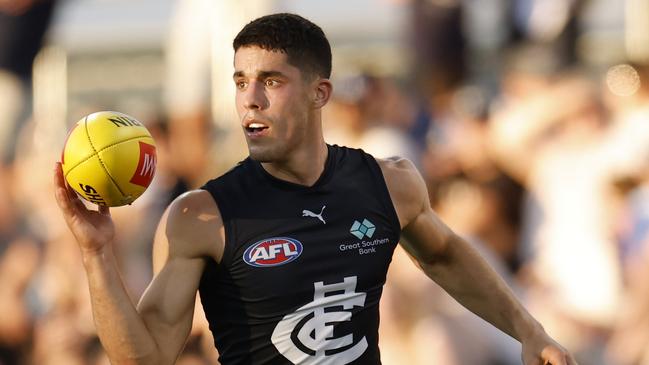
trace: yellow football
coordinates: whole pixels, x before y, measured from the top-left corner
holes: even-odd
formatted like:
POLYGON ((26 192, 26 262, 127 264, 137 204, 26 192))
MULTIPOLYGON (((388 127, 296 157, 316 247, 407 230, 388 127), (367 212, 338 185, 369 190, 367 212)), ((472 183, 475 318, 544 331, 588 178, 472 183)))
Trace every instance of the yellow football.
POLYGON ((154 140, 147 129, 133 117, 115 111, 101 111, 89 115, 79 120, 69 133, 64 146, 61 159, 63 172, 67 183, 81 196, 87 200, 98 205, 115 207, 130 204, 146 190, 154 177, 156 165, 156 149, 154 140))

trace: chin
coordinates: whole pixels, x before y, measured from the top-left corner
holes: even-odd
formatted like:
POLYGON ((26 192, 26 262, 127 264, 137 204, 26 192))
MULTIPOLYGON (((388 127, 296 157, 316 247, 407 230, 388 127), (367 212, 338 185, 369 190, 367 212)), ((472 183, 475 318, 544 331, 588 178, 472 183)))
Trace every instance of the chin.
POLYGON ((278 157, 279 152, 277 149, 269 148, 265 148, 255 147, 249 146, 249 154, 250 158, 258 162, 265 163, 277 161, 279 156, 278 157))
POLYGON ((260 154, 256 154, 250 153, 249 157, 253 160, 258 162, 263 163, 273 162, 273 160, 264 155, 260 154))

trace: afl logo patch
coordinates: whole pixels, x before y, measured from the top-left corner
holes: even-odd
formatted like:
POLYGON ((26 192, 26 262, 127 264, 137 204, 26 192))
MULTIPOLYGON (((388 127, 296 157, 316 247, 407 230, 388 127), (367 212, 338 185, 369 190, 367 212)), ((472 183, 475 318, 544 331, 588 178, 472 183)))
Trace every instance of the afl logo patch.
POLYGON ((243 254, 243 261, 251 266, 258 267, 268 267, 284 265, 295 260, 301 255, 303 248, 302 244, 298 240, 286 237, 275 237, 259 241, 250 246, 243 254))

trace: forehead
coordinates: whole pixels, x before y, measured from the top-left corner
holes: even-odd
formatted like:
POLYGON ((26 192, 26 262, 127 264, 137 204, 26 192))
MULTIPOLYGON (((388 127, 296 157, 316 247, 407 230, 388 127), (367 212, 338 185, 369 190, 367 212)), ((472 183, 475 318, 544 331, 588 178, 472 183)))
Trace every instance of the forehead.
POLYGON ((240 48, 235 52, 234 63, 235 73, 250 76, 257 75, 260 73, 275 72, 279 72, 288 76, 299 76, 300 72, 298 68, 288 63, 288 57, 284 52, 278 51, 269 51, 257 46, 246 46, 240 48))

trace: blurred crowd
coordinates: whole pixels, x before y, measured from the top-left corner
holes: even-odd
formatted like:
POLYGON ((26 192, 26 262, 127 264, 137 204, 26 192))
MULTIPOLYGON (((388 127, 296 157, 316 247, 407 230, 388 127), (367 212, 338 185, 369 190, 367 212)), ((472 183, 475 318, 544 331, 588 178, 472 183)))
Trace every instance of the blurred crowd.
MULTIPOLYGON (((408 70, 394 77, 368 69, 334 70, 334 97, 324 111, 325 139, 330 143, 362 148, 378 157, 402 156, 411 159, 425 176, 434 210, 451 227, 476 246, 550 334, 572 351, 581 365, 649 365, 649 225, 649 44, 628 44, 618 57, 596 63, 577 46, 588 28, 583 15, 595 1, 565 0, 403 0, 410 16, 404 30, 409 45, 408 70)), ((0 0, 0 280, 0 365, 94 365, 109 364, 95 334, 84 272, 78 251, 55 206, 50 179, 66 133, 53 133, 33 112, 31 65, 44 41, 56 0, 0 0)), ((158 219, 171 199, 219 174, 245 156, 245 143, 227 103, 214 97, 228 94, 213 88, 209 96, 210 79, 233 91, 229 75, 208 77, 224 66, 199 43, 222 42, 226 50, 240 23, 272 10, 271 1, 251 0, 208 6, 204 0, 179 1, 167 49, 169 84, 165 104, 147 115, 134 115, 149 127, 158 145, 158 163, 154 184, 130 207, 112 209, 118 232, 116 248, 125 282, 135 302, 152 277, 152 242, 158 219), (223 31, 210 37, 215 27, 223 31)), ((457 304, 415 267, 403 251, 397 248, 382 300, 380 344, 383 364, 505 365, 520 364, 520 345, 457 304)), ((199 303, 194 328, 178 365, 219 364, 199 303)), ((627 23, 649 31, 649 0, 625 0, 627 23)), ((89 112, 113 107, 98 102, 87 106, 89 112)))

